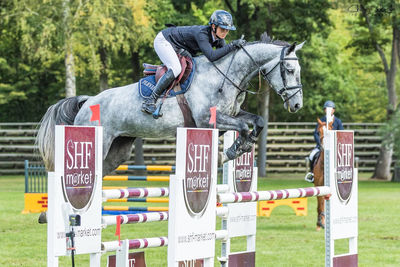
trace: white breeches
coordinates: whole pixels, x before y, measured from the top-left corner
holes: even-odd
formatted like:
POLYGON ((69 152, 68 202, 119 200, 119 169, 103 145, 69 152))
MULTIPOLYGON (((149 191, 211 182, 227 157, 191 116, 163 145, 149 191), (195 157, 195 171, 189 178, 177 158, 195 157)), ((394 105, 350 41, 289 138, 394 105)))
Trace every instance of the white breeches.
POLYGON ((320 150, 316 147, 311 151, 311 152, 309 156, 310 161, 312 161, 314 157, 320 150))
POLYGON ((177 55, 174 49, 170 43, 166 40, 162 33, 163 32, 159 32, 155 38, 154 41, 154 48, 161 61, 162 61, 167 68, 172 70, 174 74, 175 78, 176 77, 181 73, 181 66, 177 55))

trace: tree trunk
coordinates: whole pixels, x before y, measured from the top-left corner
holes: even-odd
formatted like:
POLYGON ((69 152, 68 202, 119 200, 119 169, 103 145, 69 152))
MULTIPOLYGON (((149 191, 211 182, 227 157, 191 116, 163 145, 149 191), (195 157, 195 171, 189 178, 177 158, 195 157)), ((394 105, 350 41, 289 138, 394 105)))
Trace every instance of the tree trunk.
POLYGON ((108 81, 108 71, 107 56, 107 52, 105 48, 100 46, 99 51, 101 63, 100 78, 99 76, 100 82, 99 80, 100 86, 100 92, 105 90, 109 88, 108 81))
MULTIPOLYGON (((368 13, 361 0, 359 0, 359 5, 369 31, 372 43, 380 57, 384 68, 388 93, 387 121, 390 120, 396 108, 397 100, 395 81, 397 69, 397 64, 399 41, 399 30, 397 27, 395 19, 392 19, 392 29, 393 29, 391 58, 390 67, 385 55, 384 51, 375 38, 374 28, 369 18, 368 13)), ((390 180, 391 176, 390 169, 392 161, 393 147, 393 142, 391 134, 383 136, 384 139, 389 139, 389 144, 381 146, 380 152, 372 178, 390 180)))
POLYGON ((266 153, 267 137, 268 130, 269 112, 270 87, 269 87, 268 83, 263 80, 262 83, 262 92, 259 99, 258 104, 258 112, 263 118, 265 127, 261 132, 259 136, 257 141, 258 145, 258 154, 257 158, 258 176, 261 177, 266 177, 266 161, 267 157, 266 153))
MULTIPOLYGON (((395 81, 397 69, 397 64, 399 41, 399 37, 400 33, 398 29, 393 24, 393 35, 391 57, 390 68, 386 68, 385 70, 388 93, 387 121, 391 119, 395 111, 397 103, 396 85, 395 81)), ((382 145, 380 151, 376 167, 372 178, 387 180, 391 180, 392 177, 391 172, 393 149, 392 141, 390 145, 382 145)), ((389 133, 382 138, 391 140, 392 136, 389 133)))
POLYGON ((74 69, 75 69, 74 61, 74 57, 73 53, 72 48, 69 44, 66 51, 65 61, 66 73, 66 82, 65 86, 66 98, 76 96, 76 80, 75 73, 74 69))
POLYGON ((382 145, 380 152, 375 169, 374 173, 372 177, 372 178, 388 180, 391 180, 391 166, 393 150, 392 147, 388 148, 383 147, 382 145))
POLYGON ((76 83, 75 70, 74 57, 72 43, 70 24, 70 10, 69 8, 70 0, 65 0, 62 2, 63 14, 64 36, 65 44, 65 57, 66 77, 66 81, 65 88, 66 98, 76 96, 76 83))

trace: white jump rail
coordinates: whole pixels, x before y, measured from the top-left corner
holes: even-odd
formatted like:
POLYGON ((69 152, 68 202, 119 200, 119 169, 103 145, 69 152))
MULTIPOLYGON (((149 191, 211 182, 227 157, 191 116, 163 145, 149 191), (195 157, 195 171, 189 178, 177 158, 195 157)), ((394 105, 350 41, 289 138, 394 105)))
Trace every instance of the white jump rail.
POLYGON ((84 127, 56 126, 56 157, 55 172, 49 173, 48 247, 48 266, 58 266, 58 257, 74 254, 90 254, 90 267, 100 266, 100 254, 116 250, 116 266, 127 266, 129 250, 156 247, 168 247, 168 266, 172 267, 195 263, 198 259, 205 267, 214 266, 215 248, 215 240, 221 240, 221 265, 237 264, 236 253, 230 253, 230 241, 232 237, 247 236, 247 259, 254 263, 245 266, 254 266, 255 253, 256 216, 253 211, 257 201, 304 197, 327 196, 326 227, 326 266, 357 266, 358 259, 357 252, 357 206, 357 171, 354 167, 354 157, 353 133, 348 131, 326 132, 325 165, 325 186, 262 191, 257 191, 256 184, 251 182, 252 175, 257 180, 255 169, 247 167, 253 156, 245 154, 236 161, 233 169, 224 165, 224 183, 227 183, 225 173, 236 173, 227 185, 217 185, 218 131, 209 129, 178 129, 177 138, 177 161, 176 174, 170 176, 170 188, 136 188, 101 190, 102 148, 101 144, 102 136, 101 127, 84 127), (156 197, 170 196, 169 212, 155 212, 127 215, 120 215, 120 224, 130 224, 161 221, 168 221, 168 237, 157 237, 101 242, 101 229, 117 223, 117 216, 101 216, 101 202, 110 199, 156 197), (349 254, 334 255, 334 240, 349 238, 349 254), (79 233, 72 248, 71 239, 65 238, 75 232, 79 233), (217 215, 221 217, 222 230, 215 229, 217 215), (80 222, 76 226, 70 222, 80 222), (217 203, 224 206, 217 207, 217 203))
POLYGON ((150 212, 146 213, 130 214, 124 215, 106 216, 102 216, 102 224, 105 226, 116 225, 117 223, 117 217, 120 216, 120 223, 123 224, 146 223, 145 222, 166 221, 168 220, 168 212, 150 212))
POLYGON ((326 186, 316 187, 300 188, 292 189, 272 190, 266 191, 246 192, 226 193, 218 194, 217 197, 218 202, 223 203, 230 203, 251 202, 258 201, 273 200, 286 199, 307 197, 322 196, 327 196, 331 194, 330 188, 326 186))
POLYGON ((152 197, 161 197, 168 196, 169 194, 169 189, 165 187, 159 188, 154 187, 156 188, 137 188, 115 189, 102 190, 103 201, 105 201, 109 199, 121 199, 133 197, 137 198, 152 197))

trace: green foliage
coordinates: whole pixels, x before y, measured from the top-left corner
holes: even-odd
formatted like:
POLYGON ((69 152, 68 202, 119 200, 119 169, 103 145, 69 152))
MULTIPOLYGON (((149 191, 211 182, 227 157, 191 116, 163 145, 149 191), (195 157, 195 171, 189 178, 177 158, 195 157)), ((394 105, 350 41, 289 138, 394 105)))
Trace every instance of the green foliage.
MULTIPOLYGON (((356 109, 359 114, 357 120, 382 121, 386 120, 386 108, 390 107, 387 103, 391 103, 395 99, 388 99, 388 77, 389 73, 385 73, 384 65, 382 57, 385 57, 387 69, 391 68, 393 33, 393 29, 400 26, 400 2, 391 0, 378 0, 374 1, 358 1, 350 5, 351 16, 346 17, 347 28, 351 31, 351 38, 348 42, 347 48, 353 48, 352 58, 356 63, 359 77, 358 86, 359 84, 358 96, 362 99, 365 106, 360 106, 356 109), (362 7, 364 7, 366 16, 368 19, 369 25, 364 15, 362 7), (382 52, 381 57, 377 50, 378 45, 382 52)), ((395 78, 395 86, 399 95, 400 78, 398 74, 395 78)), ((398 56, 397 61, 399 61, 400 57, 398 56)))
MULTIPOLYGON (((49 105, 64 97, 65 77, 64 54, 68 35, 75 57, 77 94, 94 94, 98 92, 100 74, 106 73, 109 87, 115 87, 135 82, 141 75, 141 62, 160 63, 152 47, 155 35, 169 23, 180 25, 207 24, 211 13, 216 9, 224 9, 231 12, 238 30, 228 34, 228 41, 238 38, 243 34, 248 41, 258 40, 261 33, 267 30, 273 38, 294 42, 308 41, 298 54, 302 68, 302 81, 304 88, 304 108, 296 114, 283 113, 282 100, 271 92, 270 121, 313 121, 322 114, 322 103, 328 99, 335 101, 338 106, 336 114, 346 122, 380 122, 385 120, 385 110, 387 99, 383 69, 380 59, 369 41, 368 32, 360 17, 360 12, 353 12, 358 2, 320 0, 312 1, 270 0, 200 0, 192 1, 170 0, 104 0, 82 1, 60 0, 13 0, 0 2, 0 121, 38 121, 49 105), (63 20, 63 14, 67 4, 70 14, 68 21, 63 20), (105 51, 105 57, 101 58, 100 51, 105 51)), ((387 54, 390 49, 391 33, 389 29, 391 22, 400 25, 399 7, 395 0, 369 1, 366 6, 376 28, 374 35, 387 54), (386 12, 392 3, 396 3, 393 13, 386 12)), ((246 105, 247 110, 257 112, 257 96, 249 96, 246 105)), ((252 84, 257 85, 258 81, 254 80, 252 84)))
MULTIPOLYGON (((1 31, 0 54, 0 121, 38 121, 49 105, 53 103, 54 99, 61 98, 63 93, 62 87, 63 85, 63 65, 61 59, 50 61, 29 60, 22 52, 23 47, 16 45, 20 43, 21 39, 21 35, 16 26, 15 16, 7 17, 3 15, 0 24, 1 31)), ((5 10, 0 5, 0 14, 4 14, 5 10)))

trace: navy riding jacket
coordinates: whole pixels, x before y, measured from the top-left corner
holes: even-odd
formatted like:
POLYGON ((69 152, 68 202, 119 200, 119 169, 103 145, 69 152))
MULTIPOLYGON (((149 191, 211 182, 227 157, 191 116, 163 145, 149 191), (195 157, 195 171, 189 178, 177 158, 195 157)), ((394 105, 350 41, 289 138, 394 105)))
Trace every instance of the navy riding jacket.
POLYGON ((235 48, 230 44, 226 44, 224 39, 218 39, 214 41, 212 35, 211 30, 211 26, 179 26, 177 27, 170 27, 161 31, 166 40, 170 42, 176 51, 180 49, 184 49, 188 51, 193 56, 200 52, 201 52, 211 61, 215 61, 224 56, 230 52, 235 48), (218 48, 214 50, 213 47, 218 48))
MULTIPOLYGON (((341 120, 335 116, 334 119, 332 127, 332 130, 344 130, 341 120)), ((317 124, 314 133, 314 139, 317 144, 317 147, 321 147, 320 138, 320 136, 318 130, 318 122, 317 124)), ((326 116, 324 116, 319 119, 323 122, 326 122, 326 116)))

